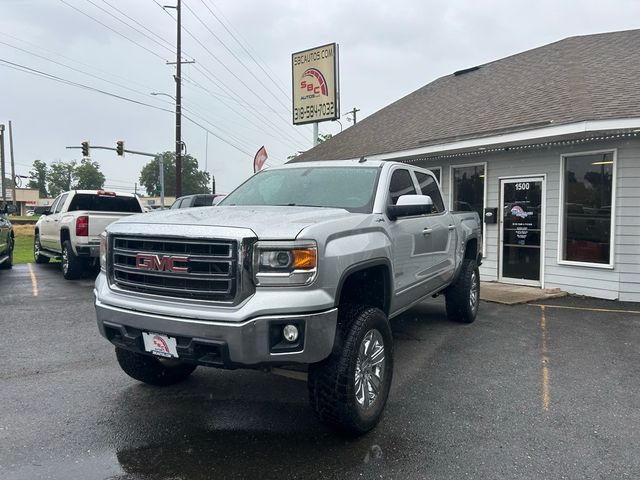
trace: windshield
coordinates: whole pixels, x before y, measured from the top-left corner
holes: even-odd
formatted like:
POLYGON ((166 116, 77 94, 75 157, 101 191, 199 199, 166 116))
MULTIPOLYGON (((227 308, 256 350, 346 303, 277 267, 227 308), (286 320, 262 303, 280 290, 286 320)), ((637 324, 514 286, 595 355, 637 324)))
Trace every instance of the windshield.
POLYGON ((374 167, 302 167, 273 170, 266 170, 255 175, 226 197, 220 204, 224 206, 238 205, 255 206, 299 206, 340 208, 359 213, 368 213, 372 211, 379 170, 374 167))

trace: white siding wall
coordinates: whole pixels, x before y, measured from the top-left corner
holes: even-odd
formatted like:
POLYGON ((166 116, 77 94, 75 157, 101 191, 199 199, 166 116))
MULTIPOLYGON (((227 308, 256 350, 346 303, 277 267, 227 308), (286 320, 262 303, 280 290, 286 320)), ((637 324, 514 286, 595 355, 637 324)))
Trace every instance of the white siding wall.
MULTIPOLYGON (((640 302, 640 139, 633 138, 629 140, 586 143, 574 145, 512 151, 414 162, 426 168, 442 166, 442 187, 446 204, 449 200, 450 178, 450 166, 487 162, 487 207, 499 207, 499 178, 513 176, 529 176, 546 174, 546 218, 543 286, 547 288, 557 287, 572 293, 603 298, 640 302), (614 263, 614 269, 607 269, 557 264, 558 248, 561 155, 565 154, 617 148, 617 178, 614 263)), ((484 280, 498 280, 498 259, 499 233, 497 224, 489 224, 485 230, 485 259, 480 271, 484 280)))

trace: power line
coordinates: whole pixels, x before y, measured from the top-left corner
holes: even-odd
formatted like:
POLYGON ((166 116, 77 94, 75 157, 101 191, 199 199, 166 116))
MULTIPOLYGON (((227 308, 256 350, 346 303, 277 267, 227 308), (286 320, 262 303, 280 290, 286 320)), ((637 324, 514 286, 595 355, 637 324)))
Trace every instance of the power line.
MULTIPOLYGON (((259 82, 263 81, 256 76, 252 70, 245 64, 243 60, 239 58, 213 30, 185 3, 185 8, 191 12, 196 18, 205 28, 242 66, 259 82)), ((279 103, 285 108, 288 106, 282 102, 273 92, 264 85, 262 85, 264 89, 272 95, 275 100, 279 103)), ((208 8, 208 6, 202 2, 204 6, 208 8)))
MULTIPOLYGON (((106 0, 102 0, 104 3, 140 27, 161 41, 169 46, 172 53, 175 54, 175 49, 171 43, 156 33, 152 30, 148 28, 142 23, 136 20, 115 6, 110 3, 106 0)), ((141 33, 138 29, 133 29, 141 33)))
POLYGON ((131 42, 160 59, 164 61, 165 58, 152 50, 109 26, 96 18, 64 0, 59 0, 59 1, 83 15, 98 23, 114 33, 131 42))
MULTIPOLYGON (((174 112, 170 110, 133 99, 109 92, 93 87, 76 82, 71 81, 51 74, 3 59, 0 59, 2 66, 59 82, 68 85, 106 95, 115 98, 173 114, 174 112)), ((200 123, 185 115, 188 120, 207 131, 220 140, 241 152, 249 155, 253 155, 217 134, 204 127, 200 123)))
MULTIPOLYGON (((253 61, 272 82, 285 96, 290 103, 291 101, 291 97, 280 85, 265 69, 252 54, 236 36, 225 24, 211 9, 205 2, 205 0, 200 0, 204 5, 214 17, 223 27, 236 42, 253 61)), ((230 21, 225 17, 214 3, 214 8, 216 8, 227 21, 231 25, 230 21)), ((239 31, 237 36, 240 36, 239 31)))
MULTIPOLYGON (((36 53, 8 43, 0 40, 0 44, 2 44, 34 56, 47 61, 71 70, 91 77, 99 80, 119 87, 125 89, 143 96, 148 94, 119 83, 111 81, 101 77, 71 66, 36 53)), ((166 102, 161 99, 157 100, 167 104, 171 102, 166 102)))
MULTIPOLYGON (((186 29, 184 30, 213 58, 230 74, 244 86, 249 91, 262 103, 268 107, 269 107, 268 103, 252 88, 240 77, 234 72, 207 47, 197 38, 186 29)), ((277 114, 288 126, 291 126, 288 119, 281 115, 277 114)), ((199 18, 189 7, 185 5, 194 16, 202 23, 203 23, 199 18)), ((299 131, 294 129, 295 133, 297 134, 306 141, 307 140, 299 131)))

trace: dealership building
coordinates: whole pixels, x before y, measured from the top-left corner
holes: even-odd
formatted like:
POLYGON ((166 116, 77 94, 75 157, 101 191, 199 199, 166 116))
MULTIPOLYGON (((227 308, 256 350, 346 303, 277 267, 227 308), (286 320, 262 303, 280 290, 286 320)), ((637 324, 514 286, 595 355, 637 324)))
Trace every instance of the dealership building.
POLYGON ((640 30, 573 37, 482 65, 464 69, 438 79, 386 107, 294 159, 298 161, 362 158, 405 162, 432 170, 439 180, 450 210, 477 210, 483 220, 484 240, 481 273, 484 280, 560 289, 577 294, 628 301, 640 301, 640 30))

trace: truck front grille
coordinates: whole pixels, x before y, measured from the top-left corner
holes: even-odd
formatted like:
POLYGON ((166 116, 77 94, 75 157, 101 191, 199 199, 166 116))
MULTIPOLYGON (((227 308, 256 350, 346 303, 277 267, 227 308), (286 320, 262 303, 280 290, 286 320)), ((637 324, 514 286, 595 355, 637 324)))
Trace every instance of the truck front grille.
POLYGON ((221 302, 233 302, 237 292, 238 250, 237 242, 226 240, 199 240, 174 238, 114 236, 110 241, 109 275, 111 283, 124 290, 175 298, 216 301, 221 302))

